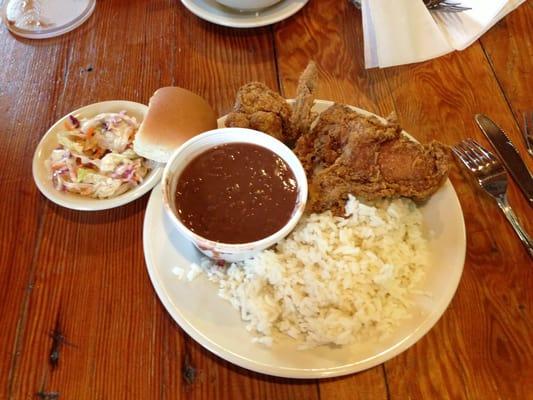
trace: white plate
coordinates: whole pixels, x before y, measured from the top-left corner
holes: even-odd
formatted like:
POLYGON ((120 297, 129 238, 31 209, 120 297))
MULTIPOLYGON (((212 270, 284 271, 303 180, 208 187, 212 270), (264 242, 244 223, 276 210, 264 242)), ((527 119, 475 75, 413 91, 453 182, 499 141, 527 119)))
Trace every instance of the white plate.
MULTIPOLYGON (((289 339, 270 348, 251 342, 252 336, 245 328, 238 311, 217 295, 217 286, 202 275, 190 282, 185 278, 180 281, 172 271, 176 266, 187 271, 192 262, 199 263, 200 255, 191 243, 177 232, 164 213, 160 186, 155 188, 149 200, 145 217, 143 237, 145 257, 150 278, 160 299, 175 321, 194 339, 207 349, 228 361, 254 371, 282 377, 299 378, 320 378, 344 375, 360 371, 377 365, 397 355, 418 341, 437 321, 444 312, 456 291, 463 269, 466 246, 465 228, 461 207, 450 180, 421 208, 426 232, 433 232, 428 241, 431 258, 425 281, 419 289, 430 295, 414 297, 415 303, 411 310, 412 318, 403 322, 386 340, 378 343, 363 343, 340 347, 323 346, 309 350, 297 350, 297 343, 289 339)), ((317 100, 314 110, 320 112, 333 103, 317 100)), ((223 125, 224 118, 220 118, 219 125, 223 125)), ((355 109, 360 112, 369 114, 363 110, 355 109)))
POLYGON ((34 181, 43 195, 55 203, 64 207, 77 210, 90 211, 109 209, 126 204, 142 196, 156 185, 160 180, 162 172, 162 167, 154 168, 140 185, 117 197, 109 199, 95 199, 68 192, 62 192, 55 189, 52 183, 49 173, 45 167, 45 163, 54 148, 58 147, 57 133, 63 130, 64 123, 69 115, 78 115, 84 117, 92 117, 100 113, 126 111, 130 116, 134 116, 139 123, 143 120, 148 108, 146 105, 134 102, 117 100, 95 103, 76 110, 68 114, 59 120, 48 130, 39 143, 34 154, 32 169, 34 181))
POLYGON ((283 0, 279 3, 268 8, 262 10, 250 12, 240 12, 224 6, 218 3, 214 0, 181 0, 182 4, 194 14, 203 19, 218 25, 239 28, 248 28, 266 26, 283 20, 291 16, 300 10, 309 0, 283 0))

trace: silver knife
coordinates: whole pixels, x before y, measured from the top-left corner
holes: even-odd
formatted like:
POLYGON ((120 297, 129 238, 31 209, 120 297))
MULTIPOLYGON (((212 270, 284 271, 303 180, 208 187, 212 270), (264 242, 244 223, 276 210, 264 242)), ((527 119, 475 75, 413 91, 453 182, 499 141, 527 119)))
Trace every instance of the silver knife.
POLYGON ((493 146, 518 185, 530 203, 533 203, 533 178, 510 139, 507 136, 493 121, 483 114, 476 114, 475 119, 480 128, 493 146))

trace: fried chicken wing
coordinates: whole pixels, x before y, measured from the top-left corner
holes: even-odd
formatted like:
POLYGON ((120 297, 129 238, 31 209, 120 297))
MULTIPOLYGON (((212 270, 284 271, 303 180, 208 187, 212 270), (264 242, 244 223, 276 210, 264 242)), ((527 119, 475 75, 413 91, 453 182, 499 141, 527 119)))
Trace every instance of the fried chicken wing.
POLYGON ((295 150, 306 170, 310 184, 309 189, 309 211, 320 212, 330 209, 337 215, 342 215, 348 193, 370 200, 387 197, 402 196, 419 201, 425 200, 439 188, 447 177, 449 166, 449 157, 447 147, 435 141, 425 146, 412 141, 401 133, 401 129, 392 115, 385 124, 376 118, 363 116, 345 106, 334 105, 321 114, 317 123, 309 134, 301 137, 297 142, 295 150))
POLYGON ((292 139, 295 139, 309 132, 312 123, 316 118, 316 113, 311 111, 314 103, 314 96, 317 88, 318 74, 316 64, 311 60, 299 79, 295 101, 291 118, 291 123, 296 136, 292 139))

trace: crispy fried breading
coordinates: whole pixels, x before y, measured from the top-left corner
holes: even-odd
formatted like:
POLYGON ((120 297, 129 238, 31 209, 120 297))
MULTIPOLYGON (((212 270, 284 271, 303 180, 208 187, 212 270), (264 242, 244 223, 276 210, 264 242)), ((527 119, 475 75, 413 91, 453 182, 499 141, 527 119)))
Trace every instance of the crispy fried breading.
POLYGON ((308 211, 319 212, 331 209, 336 215, 342 215, 348 194, 352 194, 369 200, 386 197, 403 196, 419 201, 425 200, 439 188, 447 177, 449 166, 449 158, 447 147, 437 142, 422 145, 412 141, 403 135, 394 115, 390 116, 385 122, 375 117, 364 116, 343 105, 335 104, 322 113, 311 130, 311 126, 317 116, 312 111, 317 84, 317 66, 311 61, 299 79, 295 103, 292 109, 281 96, 259 82, 248 83, 239 89, 234 109, 226 118, 225 126, 250 128, 265 132, 289 145, 296 143, 294 151, 301 161, 308 176, 309 186, 308 211))
POLYGON ((339 104, 334 104, 322 113, 313 129, 306 134, 301 136, 297 142, 294 150, 301 161, 308 175, 311 175, 320 170, 332 164, 342 153, 352 131, 365 131, 381 137, 392 138, 399 137, 401 130, 391 115, 389 124, 385 125, 374 117, 367 117, 352 111, 349 107, 339 104))
POLYGON ((320 212, 330 209, 337 215, 342 215, 348 194, 352 194, 369 200, 386 197, 403 196, 419 201, 425 200, 439 188, 447 177, 449 166, 449 156, 446 146, 436 142, 426 145, 413 142, 403 135, 393 116, 386 124, 376 118, 363 116, 343 105, 334 105, 320 115, 318 122, 309 134, 303 136, 298 140, 295 151, 304 165, 309 179, 309 211, 320 212))
POLYGON ((311 60, 299 79, 295 101, 291 118, 291 123, 296 136, 292 139, 295 139, 308 132, 314 119, 316 118, 316 113, 311 112, 314 102, 314 96, 317 88, 318 74, 316 64, 311 60))
POLYGON ((279 140, 284 141, 282 122, 281 118, 277 115, 275 113, 262 111, 256 111, 251 114, 247 114, 239 112, 233 112, 228 115, 225 121, 225 127, 235 127, 248 128, 267 133, 279 140))
POLYGON ((239 112, 232 112, 227 115, 227 116, 225 120, 225 126, 227 127, 231 127, 250 128, 250 122, 249 117, 247 114, 239 112))
POLYGON ((233 111, 227 115, 225 127, 239 127, 255 129, 266 133, 292 146, 301 134, 307 133, 312 122, 317 117, 311 110, 314 100, 314 95, 317 84, 317 69, 315 63, 311 61, 300 78, 297 93, 294 109, 287 103, 285 99, 262 83, 258 82, 247 83, 238 90, 233 111))
POLYGON ((237 94, 236 101, 233 112, 229 113, 225 123, 225 127, 243 127, 259 130, 284 141, 293 139, 294 135, 290 119, 292 112, 290 107, 284 98, 270 89, 265 84, 258 82, 251 82, 241 87, 237 94))

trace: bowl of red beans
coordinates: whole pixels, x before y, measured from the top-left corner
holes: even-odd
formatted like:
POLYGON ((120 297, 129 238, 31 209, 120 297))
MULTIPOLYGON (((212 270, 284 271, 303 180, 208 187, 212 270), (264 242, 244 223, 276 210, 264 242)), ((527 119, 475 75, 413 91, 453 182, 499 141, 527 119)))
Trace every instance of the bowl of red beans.
POLYGON ((307 183, 305 171, 295 154, 282 142, 262 132, 241 128, 222 128, 200 134, 187 141, 175 151, 164 169, 162 185, 164 208, 173 225, 203 253, 211 258, 228 262, 239 261, 253 256, 259 252, 272 246, 289 234, 296 225, 303 213, 307 198, 307 183))

